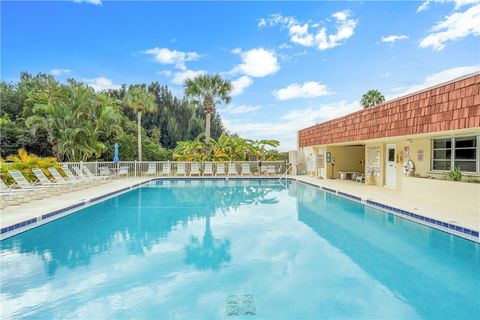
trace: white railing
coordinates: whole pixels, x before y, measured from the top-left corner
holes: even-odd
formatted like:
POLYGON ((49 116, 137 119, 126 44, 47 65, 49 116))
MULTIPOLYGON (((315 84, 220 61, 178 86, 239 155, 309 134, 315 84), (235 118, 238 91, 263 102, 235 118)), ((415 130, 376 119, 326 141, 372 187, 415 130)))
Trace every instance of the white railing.
MULTIPOLYGON (((181 163, 185 164, 186 174, 189 175, 191 168, 191 164, 194 162, 180 161, 121 161, 117 164, 112 161, 96 161, 94 162, 67 162, 59 163, 63 166, 74 167, 86 166, 93 174, 99 174, 101 168, 106 167, 113 172, 117 172, 121 168, 127 168, 128 176, 132 177, 151 176, 161 176, 164 164, 170 164, 172 176, 176 175, 178 164, 181 163), (150 165, 155 165, 155 173, 148 173, 148 169, 150 165)), ((225 165, 225 170, 228 174, 228 164, 232 163, 236 165, 236 171, 239 176, 242 172, 242 168, 243 164, 248 164, 253 175, 266 175, 268 166, 274 166, 276 175, 280 175, 286 171, 287 167, 287 163, 284 161, 241 161, 225 162, 213 161, 211 162, 195 162, 199 164, 200 171, 203 173, 205 163, 213 163, 213 171, 216 172, 216 166, 221 163, 225 165)))

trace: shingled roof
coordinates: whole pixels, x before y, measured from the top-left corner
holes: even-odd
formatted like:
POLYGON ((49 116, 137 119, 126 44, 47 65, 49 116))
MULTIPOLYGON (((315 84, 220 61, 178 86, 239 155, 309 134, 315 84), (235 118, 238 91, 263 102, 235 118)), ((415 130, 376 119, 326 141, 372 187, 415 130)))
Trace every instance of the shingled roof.
POLYGON ((464 77, 396 99, 371 108, 365 109, 325 122, 303 129, 299 131, 299 147, 360 141, 380 138, 438 132, 459 129, 480 127, 480 72, 464 77))

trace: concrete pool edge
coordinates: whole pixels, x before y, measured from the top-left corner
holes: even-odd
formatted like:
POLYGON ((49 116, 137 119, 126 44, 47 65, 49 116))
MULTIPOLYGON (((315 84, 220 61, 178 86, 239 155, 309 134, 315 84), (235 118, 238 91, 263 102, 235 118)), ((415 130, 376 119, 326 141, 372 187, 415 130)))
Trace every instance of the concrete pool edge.
MULTIPOLYGON (((245 176, 229 177, 175 177, 153 177, 148 179, 90 199, 82 200, 71 205, 24 220, 1 228, 0 233, 0 241, 64 217, 81 210, 125 193, 144 185, 154 181, 167 180, 207 180, 211 179, 220 180, 241 180, 245 179, 258 180, 279 180, 278 177, 245 176)), ((473 242, 480 243, 480 239, 478 231, 456 225, 414 213, 367 198, 362 197, 331 188, 320 186, 301 179, 295 176, 288 176, 280 178, 287 180, 294 181, 306 184, 328 193, 384 212, 450 234, 473 242)))

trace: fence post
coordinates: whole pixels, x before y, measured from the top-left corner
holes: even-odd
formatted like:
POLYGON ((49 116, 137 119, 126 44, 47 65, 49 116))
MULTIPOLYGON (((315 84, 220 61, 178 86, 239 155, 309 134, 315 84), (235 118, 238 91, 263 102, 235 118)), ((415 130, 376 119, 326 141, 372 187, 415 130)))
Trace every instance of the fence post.
POLYGON ((94 170, 96 176, 97 173, 98 175, 98 162, 96 159, 95 164, 95 172, 94 170))
POLYGON ((134 176, 137 177, 137 160, 135 160, 134 163, 134 176))

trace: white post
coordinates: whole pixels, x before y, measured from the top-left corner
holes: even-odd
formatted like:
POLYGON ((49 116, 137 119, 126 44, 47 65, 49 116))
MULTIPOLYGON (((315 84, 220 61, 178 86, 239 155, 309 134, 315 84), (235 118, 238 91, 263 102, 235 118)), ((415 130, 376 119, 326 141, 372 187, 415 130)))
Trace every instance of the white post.
POLYGON ((137 160, 135 160, 134 165, 134 176, 137 177, 137 160))

